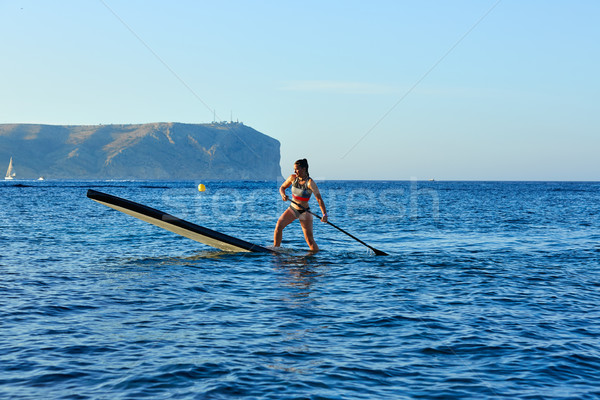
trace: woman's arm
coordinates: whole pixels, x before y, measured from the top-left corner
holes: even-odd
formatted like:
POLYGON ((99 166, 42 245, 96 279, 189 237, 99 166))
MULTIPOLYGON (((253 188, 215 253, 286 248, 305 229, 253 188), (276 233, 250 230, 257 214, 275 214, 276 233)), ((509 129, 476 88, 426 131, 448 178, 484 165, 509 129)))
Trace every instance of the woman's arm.
POLYGON ((317 185, 314 181, 311 178, 308 184, 309 189, 311 189, 318 203, 323 215, 320 221, 327 222, 327 214, 326 207, 319 190, 317 185))
POLYGON ((283 183, 279 189, 279 192, 283 200, 283 201, 287 201, 288 197, 286 193, 286 189, 290 186, 296 177, 296 175, 292 174, 287 180, 283 183))

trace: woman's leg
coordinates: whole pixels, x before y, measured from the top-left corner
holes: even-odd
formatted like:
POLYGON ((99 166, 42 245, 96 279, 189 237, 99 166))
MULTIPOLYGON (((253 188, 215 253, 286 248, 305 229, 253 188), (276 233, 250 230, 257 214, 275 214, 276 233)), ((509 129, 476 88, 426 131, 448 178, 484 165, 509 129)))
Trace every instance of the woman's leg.
POLYGON ((300 218, 300 223, 307 243, 312 251, 319 251, 319 248, 314 240, 313 235, 313 220, 312 216, 307 212, 302 214, 300 218))
POLYGON ((281 244, 282 238, 282 233, 284 228, 296 219, 295 213, 288 207, 282 214, 278 220, 275 228, 274 235, 274 242, 273 246, 278 248, 281 244))

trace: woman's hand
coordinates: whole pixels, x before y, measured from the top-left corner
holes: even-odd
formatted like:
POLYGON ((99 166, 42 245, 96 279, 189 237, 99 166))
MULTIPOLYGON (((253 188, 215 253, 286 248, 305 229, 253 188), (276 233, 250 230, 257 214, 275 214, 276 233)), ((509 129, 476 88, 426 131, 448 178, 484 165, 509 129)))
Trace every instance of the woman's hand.
POLYGON ((325 223, 328 221, 328 217, 326 213, 322 216, 321 221, 325 223))
POLYGON ((282 194, 282 200, 285 201, 283 202, 288 201, 289 198, 288 197, 286 194, 282 194))

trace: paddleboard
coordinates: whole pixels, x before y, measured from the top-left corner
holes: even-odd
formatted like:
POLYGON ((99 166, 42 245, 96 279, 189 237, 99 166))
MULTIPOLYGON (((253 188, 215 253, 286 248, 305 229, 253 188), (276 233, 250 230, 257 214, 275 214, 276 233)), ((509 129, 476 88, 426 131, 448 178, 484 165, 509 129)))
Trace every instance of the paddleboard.
POLYGON ((195 224, 181 219, 156 209, 115 196, 90 189, 87 191, 87 197, 99 203, 164 229, 196 241, 221 250, 233 252, 278 253, 269 249, 195 224))

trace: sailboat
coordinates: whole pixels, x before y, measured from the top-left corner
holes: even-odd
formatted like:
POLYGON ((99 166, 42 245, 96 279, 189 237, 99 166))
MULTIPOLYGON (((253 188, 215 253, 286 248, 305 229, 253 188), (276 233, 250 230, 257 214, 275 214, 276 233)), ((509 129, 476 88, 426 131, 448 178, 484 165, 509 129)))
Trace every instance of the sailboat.
POLYGON ((12 159, 12 157, 11 156, 8 168, 4 179, 7 180, 13 180, 16 175, 16 174, 14 171, 12 159))

